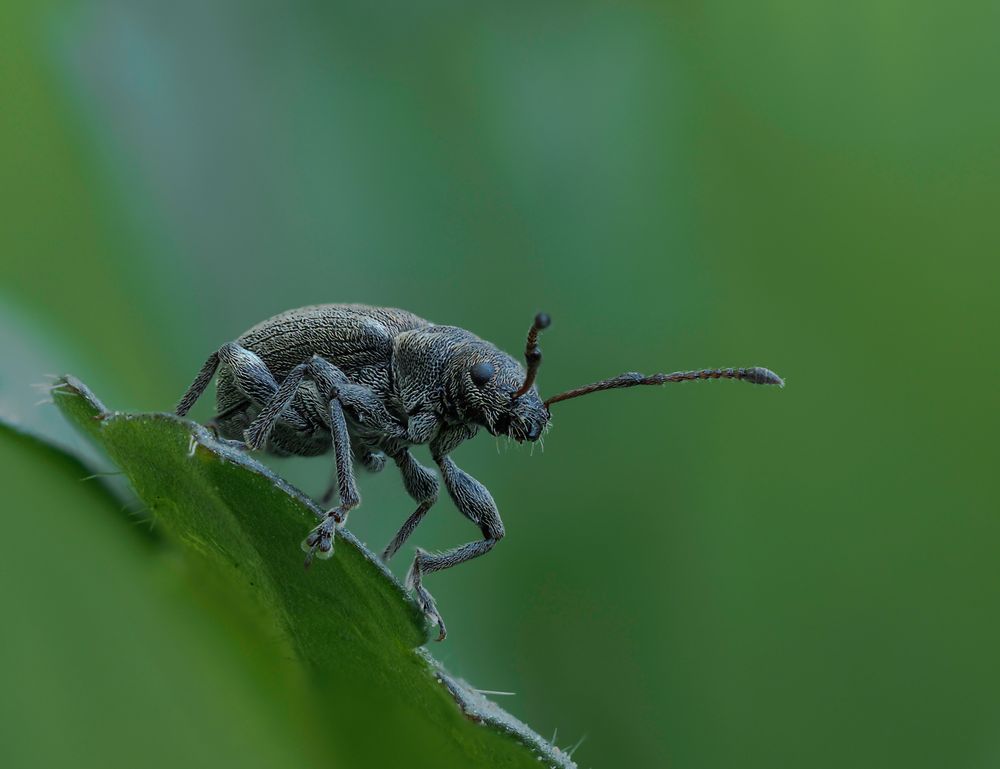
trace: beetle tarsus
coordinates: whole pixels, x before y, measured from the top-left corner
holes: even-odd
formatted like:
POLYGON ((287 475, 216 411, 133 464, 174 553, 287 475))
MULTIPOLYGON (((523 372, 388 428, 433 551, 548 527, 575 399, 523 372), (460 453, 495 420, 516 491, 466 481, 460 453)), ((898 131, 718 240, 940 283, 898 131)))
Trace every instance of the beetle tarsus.
POLYGON ((333 547, 336 529, 340 527, 346 520, 346 513, 337 508, 327 513, 325 520, 311 531, 301 544, 302 549, 307 555, 305 562, 305 568, 310 567, 314 557, 326 560, 333 555, 333 547))
POLYGON ((439 630, 438 636, 435 640, 439 642, 445 640, 447 633, 446 626, 434 600, 433 596, 423 587, 421 579, 420 556, 425 552, 418 547, 417 556, 408 573, 406 580, 406 585, 415 592, 417 601, 424 614, 433 626, 437 626, 439 630))

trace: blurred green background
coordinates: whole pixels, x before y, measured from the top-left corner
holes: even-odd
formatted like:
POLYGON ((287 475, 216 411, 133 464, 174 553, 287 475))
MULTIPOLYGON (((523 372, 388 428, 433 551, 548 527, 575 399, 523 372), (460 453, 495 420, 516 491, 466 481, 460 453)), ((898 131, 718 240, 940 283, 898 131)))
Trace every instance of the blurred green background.
MULTIPOLYGON (((210 351, 272 313, 313 302, 353 301, 404 307, 437 322, 461 325, 517 354, 534 311, 552 313, 539 385, 544 395, 618 372, 762 364, 787 377, 785 391, 719 383, 605 394, 558 407, 543 453, 480 438, 457 451, 456 460, 493 491, 509 535, 491 556, 428 580, 450 627, 449 640, 431 651, 478 687, 516 692, 501 704, 564 747, 586 737, 575 758, 585 767, 992 767, 1000 765, 1000 519, 997 508, 997 312, 1000 158, 998 5, 918 3, 309 3, 8 0, 0 6, 0 169, 4 416, 40 430, 59 429, 51 407, 34 407, 28 384, 68 369, 117 409, 170 410, 210 351)), ((278 688, 240 684, 257 663, 238 636, 157 571, 147 588, 114 578, 117 563, 138 559, 144 538, 91 512, 87 495, 48 481, 37 448, 6 439, 5 550, 0 583, 3 765, 104 765, 144 749, 164 765, 303 765, 278 688), (164 733, 163 744, 113 742, 140 729, 164 733), (132 648, 151 663, 141 676, 120 668, 132 648), (78 505, 73 525, 51 530, 46 517, 78 505)), ((394 471, 362 478, 363 505, 350 528, 375 548, 382 547, 412 508, 394 471)), ((437 507, 413 543, 443 549, 475 533, 447 501, 437 507)), ((330 471, 323 459, 272 463, 307 493, 318 494, 330 471)))

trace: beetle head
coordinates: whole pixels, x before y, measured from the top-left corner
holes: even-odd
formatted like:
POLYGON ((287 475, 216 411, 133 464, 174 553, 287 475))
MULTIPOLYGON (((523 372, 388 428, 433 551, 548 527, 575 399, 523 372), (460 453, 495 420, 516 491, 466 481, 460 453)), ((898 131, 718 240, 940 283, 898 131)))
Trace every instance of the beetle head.
POLYGON ((451 422, 482 426, 492 434, 512 437, 519 442, 539 440, 549 420, 549 414, 532 383, 537 365, 528 360, 528 372, 512 357, 495 346, 464 329, 452 326, 432 325, 401 333, 395 338, 392 365, 395 387, 402 406, 410 413, 416 413, 430 405, 443 417, 451 422))
POLYGON ((477 339, 455 350, 450 362, 448 376, 450 387, 446 387, 455 409, 462 418, 485 427, 491 434, 509 436, 519 442, 538 440, 549 422, 549 414, 532 382, 534 376, 530 361, 528 374, 514 358, 487 342, 477 339))

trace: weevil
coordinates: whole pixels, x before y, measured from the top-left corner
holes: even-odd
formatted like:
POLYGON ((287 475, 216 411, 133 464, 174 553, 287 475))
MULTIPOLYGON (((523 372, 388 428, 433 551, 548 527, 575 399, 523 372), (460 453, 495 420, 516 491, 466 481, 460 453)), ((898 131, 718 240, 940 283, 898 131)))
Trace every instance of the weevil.
MULTIPOLYGON (((290 310, 260 323, 211 354, 176 408, 177 415, 186 415, 217 373, 217 414, 209 424, 223 440, 281 456, 317 456, 333 451, 339 502, 305 538, 306 563, 332 555, 335 533, 361 501, 354 474, 354 462, 376 473, 391 459, 399 469, 406 490, 417 506, 382 553, 384 561, 395 555, 439 498, 438 476, 415 459, 409 448, 427 443, 448 492, 460 512, 478 527, 482 538, 439 554, 417 548, 406 583, 443 640, 447 629, 434 600, 423 584, 426 576, 488 553, 506 534, 491 492, 452 461, 451 452, 483 428, 495 436, 508 436, 518 442, 538 442, 549 424, 553 404, 604 390, 705 379, 733 379, 783 387, 783 380, 765 367, 712 369, 649 375, 626 373, 542 399, 534 383, 542 358, 537 337, 551 322, 546 313, 537 314, 527 336, 524 366, 496 346, 459 327, 434 324, 404 310, 354 304, 326 304, 290 310)), ((324 506, 333 498, 333 485, 323 498, 324 506)))

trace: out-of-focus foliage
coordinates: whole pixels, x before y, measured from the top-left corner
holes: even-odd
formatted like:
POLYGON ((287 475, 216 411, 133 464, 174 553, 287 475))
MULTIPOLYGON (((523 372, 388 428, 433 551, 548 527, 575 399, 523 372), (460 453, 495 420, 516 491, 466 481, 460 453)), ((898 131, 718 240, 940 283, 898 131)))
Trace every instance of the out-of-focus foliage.
POLYGON ((127 766, 138 760, 148 767, 209 766, 275 767, 308 765, 322 754, 316 746, 293 740, 297 720, 307 715, 307 707, 285 664, 244 640, 255 629, 240 622, 238 613, 226 610, 220 617, 210 584, 196 592, 189 589, 198 572, 175 558, 106 491, 88 467, 37 440, 0 423, 0 461, 4 470, 6 502, 0 562, 0 611, 5 619, 0 650, 0 719, 4 724, 0 753, 4 766, 127 766))
MULTIPOLYGON (((501 507, 509 536, 489 556, 428 581, 450 625, 442 655, 449 668, 486 688, 517 692, 503 702, 511 711, 565 746, 587 736, 576 757, 583 766, 768 767, 990 767, 1000 754, 1000 629, 996 451, 998 235, 995 198, 1000 179, 997 8, 986 4, 896 3, 284 3, 15 0, 0 5, 0 168, 1 299, 16 307, 18 323, 73 351, 73 370, 121 408, 161 411, 174 403, 210 351, 275 311, 324 300, 401 305, 434 320, 463 325, 516 353, 534 311, 552 313, 539 385, 546 394, 621 371, 761 363, 788 379, 780 393, 725 382, 606 394, 558 406, 543 454, 478 440, 458 450, 455 460, 488 485, 501 507)), ((362 480, 363 507, 351 516, 351 531, 379 549, 413 507, 388 471, 362 480)), ((443 501, 413 540, 430 549, 468 541, 474 531, 443 501)), ((275 461, 277 471, 311 494, 326 486, 328 462, 275 461)), ((21 607, 37 607, 49 595, 20 579, 0 586, 21 607)), ((0 358, 3 390, 40 380, 0 358)), ((20 484, 4 508, 34 510, 34 497, 20 484)), ((45 657, 30 644, 18 659, 46 677, 45 657)), ((75 571, 87 568, 86 548, 64 548, 75 571)), ((365 724, 357 739, 380 739, 379 725, 365 724)))

